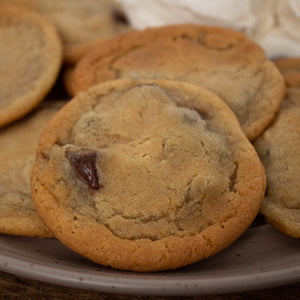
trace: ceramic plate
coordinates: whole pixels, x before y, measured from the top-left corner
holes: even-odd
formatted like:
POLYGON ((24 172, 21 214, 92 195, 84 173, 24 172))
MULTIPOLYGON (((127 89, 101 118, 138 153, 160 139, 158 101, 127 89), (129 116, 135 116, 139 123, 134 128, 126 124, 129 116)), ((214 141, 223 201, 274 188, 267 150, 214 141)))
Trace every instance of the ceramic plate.
POLYGON ((55 239, 42 239, 0 235, 0 270, 13 274, 55 284, 79 288, 96 290, 109 293, 153 295, 194 295, 215 294, 246 291, 272 287, 300 282, 300 240, 290 238, 275 230, 272 226, 264 224, 257 226, 252 226, 233 244, 225 250, 210 258, 190 266, 173 271, 154 273, 139 273, 120 271, 102 267, 78 255, 67 248, 55 239))

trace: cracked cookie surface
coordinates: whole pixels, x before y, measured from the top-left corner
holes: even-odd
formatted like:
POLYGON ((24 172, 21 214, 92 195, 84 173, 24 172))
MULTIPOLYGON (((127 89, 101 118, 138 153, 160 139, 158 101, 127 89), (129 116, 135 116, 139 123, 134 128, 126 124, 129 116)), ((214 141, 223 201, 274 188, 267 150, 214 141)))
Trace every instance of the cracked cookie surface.
POLYGON ((251 223, 258 211, 264 193, 265 183, 264 171, 254 149, 242 131, 233 113, 224 102, 214 94, 199 87, 184 82, 121 79, 96 86, 76 97, 54 118, 41 136, 40 145, 32 176, 33 199, 40 215, 58 239, 75 251, 101 264, 116 268, 140 271, 152 271, 177 268, 210 256, 226 247, 241 235, 251 223))
POLYGON ((113 79, 127 77, 135 79, 140 78, 180 80, 199 85, 216 93, 228 104, 238 117, 240 123, 248 138, 252 140, 260 134, 270 122, 279 108, 284 95, 284 82, 281 75, 273 63, 269 61, 261 48, 255 43, 240 33, 228 29, 193 25, 178 25, 149 29, 142 31, 130 32, 119 37, 100 44, 85 55, 76 67, 71 77, 72 85, 71 91, 75 93, 86 89, 94 84, 113 79))
POLYGON ((287 88, 286 95, 279 112, 271 124, 266 130, 254 143, 254 145, 261 159, 266 170, 267 178, 267 187, 266 194, 261 207, 261 212, 269 223, 273 224, 279 230, 288 235, 296 238, 300 238, 300 201, 299 197, 300 191, 300 94, 300 88, 287 88))
POLYGON ((25 118, 7 127, 0 129, 0 144, 5 146, 1 148, 0 157, 0 232, 8 234, 45 237, 51 237, 53 236, 49 230, 39 218, 34 206, 31 196, 30 178, 33 165, 35 158, 40 133, 47 123, 63 105, 64 101, 44 102, 36 111, 34 111, 25 118))

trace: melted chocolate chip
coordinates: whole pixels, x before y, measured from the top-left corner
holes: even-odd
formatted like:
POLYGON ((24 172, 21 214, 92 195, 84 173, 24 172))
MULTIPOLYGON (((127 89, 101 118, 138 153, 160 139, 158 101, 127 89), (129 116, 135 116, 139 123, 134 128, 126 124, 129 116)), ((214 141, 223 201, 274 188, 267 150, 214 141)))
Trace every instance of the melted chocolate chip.
POLYGON ((85 183, 92 189, 98 189, 102 186, 99 184, 99 180, 97 172, 96 165, 97 154, 96 152, 78 153, 70 150, 66 152, 66 155, 71 165, 74 170, 76 175, 79 179, 85 183))
POLYGON ((116 22, 127 25, 128 23, 128 21, 126 15, 121 11, 117 9, 115 9, 111 11, 113 18, 116 22))

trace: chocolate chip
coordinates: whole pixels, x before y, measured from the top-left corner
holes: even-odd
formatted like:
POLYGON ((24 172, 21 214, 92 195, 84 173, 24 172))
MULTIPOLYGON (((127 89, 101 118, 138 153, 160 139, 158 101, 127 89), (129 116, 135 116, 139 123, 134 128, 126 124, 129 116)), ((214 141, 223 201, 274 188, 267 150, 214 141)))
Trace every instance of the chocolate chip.
POLYGON ((85 183, 92 189, 98 189, 102 186, 99 184, 99 180, 96 167, 97 154, 96 152, 92 152, 80 153, 69 150, 65 153, 71 165, 74 170, 76 175, 79 179, 85 183))
POLYGON ((126 15, 121 11, 117 9, 115 9, 111 11, 113 18, 116 22, 127 25, 128 23, 128 21, 126 15))

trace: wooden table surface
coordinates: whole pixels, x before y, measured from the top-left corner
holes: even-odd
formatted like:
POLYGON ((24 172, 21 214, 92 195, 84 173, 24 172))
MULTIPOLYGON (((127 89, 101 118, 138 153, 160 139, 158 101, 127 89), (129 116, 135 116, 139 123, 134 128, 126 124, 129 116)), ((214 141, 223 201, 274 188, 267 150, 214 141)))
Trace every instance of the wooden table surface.
MULTIPOLYGON (((25 300, 30 299, 37 299, 41 300, 46 299, 52 300, 59 299, 70 299, 74 300, 81 299, 99 299, 128 300, 141 300, 156 299, 160 300, 167 299, 177 299, 177 297, 146 296, 140 295, 117 295, 101 293, 102 292, 65 287, 32 280, 2 272, 0 272, 0 299, 4 299, 8 300, 13 299, 20 299, 25 300)), ((291 299, 300 300, 300 283, 296 283, 296 284, 268 289, 248 292, 219 295, 198 296, 190 297, 181 297, 181 298, 193 300, 202 299, 212 300, 223 299, 227 300, 250 299, 275 299, 286 300, 291 299)))

